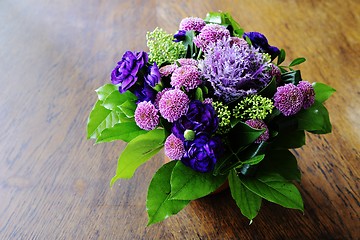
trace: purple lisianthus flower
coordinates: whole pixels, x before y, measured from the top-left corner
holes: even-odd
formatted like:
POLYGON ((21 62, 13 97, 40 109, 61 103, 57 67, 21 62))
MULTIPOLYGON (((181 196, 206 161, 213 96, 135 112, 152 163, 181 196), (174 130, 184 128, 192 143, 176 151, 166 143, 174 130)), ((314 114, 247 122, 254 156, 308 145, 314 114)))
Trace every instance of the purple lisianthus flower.
POLYGON ((137 75, 140 69, 146 64, 148 60, 148 56, 146 52, 140 51, 142 52, 136 52, 126 51, 122 57, 122 58, 117 64, 117 65, 113 70, 111 74, 111 80, 114 85, 119 85, 119 89, 120 93, 126 92, 129 88, 135 84, 138 78, 137 75))
POLYGON ((148 67, 148 71, 146 76, 145 74, 145 81, 149 86, 154 87, 155 87, 155 85, 159 83, 160 79, 161 78, 159 69, 156 63, 154 63, 154 64, 148 67))
POLYGON ((204 172, 209 172, 213 170, 218 158, 223 151, 222 144, 220 138, 216 137, 210 138, 209 134, 203 133, 198 133, 193 141, 185 141, 184 144, 185 152, 181 160, 185 165, 191 168, 196 171, 206 173, 204 172))
POLYGON ((294 115, 300 111, 303 105, 304 96, 303 95, 300 89, 298 88, 293 84, 289 83, 290 84, 286 84, 283 86, 277 87, 277 91, 274 95, 274 105, 280 112, 286 116, 294 115))
POLYGON ((184 141, 185 139, 184 134, 186 130, 191 130, 196 133, 201 132, 205 132, 209 134, 213 133, 217 130, 219 121, 215 111, 211 104, 205 104, 198 100, 192 100, 189 105, 188 112, 173 124, 172 130, 173 134, 177 137, 184 141))
POLYGON ((154 89, 145 82, 144 83, 141 87, 141 85, 136 85, 135 90, 134 88, 134 93, 137 97, 138 99, 136 103, 139 103, 145 101, 149 101, 153 103, 155 102, 155 100, 157 93, 154 89))
POLYGON ((176 42, 179 42, 185 40, 186 36, 186 31, 184 30, 179 30, 178 32, 174 34, 174 40, 172 41, 176 42))
POLYGON ((255 48, 260 48, 260 49, 262 52, 270 54, 273 60, 278 54, 279 56, 280 50, 276 47, 274 46, 270 46, 266 37, 262 34, 258 32, 247 32, 246 34, 245 32, 243 36, 244 40, 247 36, 249 38, 252 44, 255 48))

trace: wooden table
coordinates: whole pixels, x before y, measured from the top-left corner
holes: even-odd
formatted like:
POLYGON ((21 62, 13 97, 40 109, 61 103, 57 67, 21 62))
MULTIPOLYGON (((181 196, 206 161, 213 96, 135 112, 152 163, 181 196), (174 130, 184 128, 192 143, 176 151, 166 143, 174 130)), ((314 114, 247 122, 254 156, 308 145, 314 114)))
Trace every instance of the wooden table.
POLYGON ((0 70, 1 76, 0 127, 0 239, 360 239, 359 207, 360 131, 360 56, 360 2, 348 0, 319 1, 315 0, 291 1, 244 0, 240 1, 165 1, 145 0, 127 1, 111 0, 69 1, 2 0, 0 4, 0 70), (307 62, 301 67, 303 79, 327 83, 338 90, 327 103, 333 125, 333 133, 328 135, 308 135, 306 146, 296 151, 303 178, 299 187, 304 199, 305 213, 293 210, 288 210, 267 202, 263 204, 261 212, 250 226, 237 208, 228 191, 193 202, 176 216, 170 218, 162 223, 146 228, 147 219, 145 204, 147 187, 152 176, 162 163, 162 153, 142 166, 131 180, 119 180, 112 189, 108 184, 115 172, 118 155, 124 147, 123 142, 95 145, 85 137, 87 117, 96 98, 95 89, 109 81, 109 73, 125 50, 146 50, 145 33, 159 26, 170 32, 175 32, 181 19, 188 16, 204 17, 207 11, 228 11, 245 29, 265 33, 271 44, 286 49, 289 60, 305 55, 307 62))

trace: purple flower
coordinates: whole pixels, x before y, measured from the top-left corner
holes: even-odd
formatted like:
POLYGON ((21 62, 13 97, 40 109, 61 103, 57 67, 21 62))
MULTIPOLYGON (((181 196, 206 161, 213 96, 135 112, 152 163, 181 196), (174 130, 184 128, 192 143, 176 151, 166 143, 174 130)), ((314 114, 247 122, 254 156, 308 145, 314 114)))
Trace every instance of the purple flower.
POLYGON ((210 134, 214 133, 217 129, 219 121, 215 111, 211 104, 204 104, 198 100, 194 100, 190 102, 188 110, 186 115, 182 116, 179 120, 175 122, 172 128, 172 131, 174 135, 184 141, 184 134, 186 130, 192 130, 196 133, 203 132, 210 134))
POLYGON ((216 24, 207 24, 201 31, 199 35, 193 39, 196 46, 200 48, 206 53, 206 49, 210 43, 214 43, 221 39, 226 38, 224 39, 230 38, 230 32, 223 26, 216 24))
POLYGON ((156 63, 154 63, 154 64, 148 67, 148 71, 146 76, 145 74, 145 81, 149 86, 154 87, 155 87, 155 85, 159 83, 161 77, 160 76, 159 68, 158 67, 156 63))
POLYGON ((164 145, 165 153, 171 160, 180 160, 184 154, 185 152, 184 146, 182 141, 174 135, 172 134, 170 134, 167 138, 164 145))
POLYGON ((193 141, 185 141, 184 143, 185 153, 182 158, 181 161, 187 166, 198 172, 209 172, 213 170, 218 158, 223 151, 223 150, 220 138, 214 137, 210 138, 208 134, 204 133, 198 133, 193 141))
POLYGON ((187 112, 189 101, 190 103, 188 96, 182 91, 178 89, 172 89, 174 90, 169 90, 164 92, 161 97, 158 104, 159 110, 161 114, 164 118, 170 122, 173 122, 177 120, 183 115, 187 112))
POLYGON ((145 101, 149 101, 153 103, 154 103, 156 96, 157 92, 145 82, 144 83, 141 87, 141 85, 136 85, 135 90, 134 88, 134 93, 137 97, 138 99, 136 103, 139 103, 145 101))
POLYGON ((257 129, 265 129, 265 132, 258 137, 255 141, 255 143, 259 143, 267 141, 269 138, 269 131, 267 126, 264 121, 260 120, 252 119, 245 121, 246 124, 251 127, 257 129))
POLYGON ((148 60, 148 56, 146 52, 140 51, 142 52, 136 52, 126 51, 123 56, 121 60, 117 64, 117 65, 113 70, 111 74, 111 80, 114 85, 119 85, 119 89, 120 93, 127 91, 130 87, 134 85, 138 78, 137 75, 140 69, 146 64, 148 60))
POLYGON ((177 42, 184 41, 186 38, 186 31, 184 30, 180 30, 175 34, 174 35, 174 40, 172 41, 177 42))
POLYGON ((152 103, 143 101, 145 102, 139 102, 135 111, 135 116, 134 114, 136 124, 142 129, 147 130, 151 130, 155 128, 159 123, 159 118, 158 111, 152 103))
POLYGON ((179 28, 181 30, 189 31, 191 30, 200 32, 206 24, 204 20, 200 18, 196 17, 189 17, 181 20, 179 28))
POLYGON ((246 34, 245 32, 243 36, 244 40, 247 36, 249 38, 252 44, 255 48, 260 48, 260 49, 262 52, 270 54, 273 60, 278 54, 279 56, 280 50, 276 47, 274 46, 270 46, 266 37, 262 34, 258 32, 247 32, 246 34))
POLYGON ((172 65, 166 65, 162 67, 159 69, 160 75, 161 77, 165 77, 170 75, 174 72, 177 67, 175 64, 170 64, 172 65))
POLYGON ((247 95, 254 94, 265 87, 272 80, 271 69, 271 63, 265 56, 252 46, 232 44, 232 40, 230 38, 226 39, 225 38, 209 45, 207 52, 205 53, 204 60, 198 64, 204 78, 210 83, 214 90, 214 95, 228 103, 236 100, 247 95))
POLYGON ((315 101, 315 92, 313 86, 307 81, 300 81, 298 85, 297 84, 297 88, 299 88, 302 93, 304 97, 303 106, 304 109, 306 109, 313 105, 313 104, 315 101))
POLYGON ((170 84, 174 87, 178 88, 185 87, 186 91, 188 91, 192 89, 194 89, 201 84, 200 73, 197 67, 190 65, 185 65, 176 69, 173 73, 171 77, 171 81, 170 84))
POLYGON ((181 66, 189 65, 197 67, 198 65, 198 61, 194 59, 190 58, 181 58, 175 61, 178 62, 180 65, 181 66))
POLYGON ((277 87, 277 90, 274 96, 274 106, 282 113, 286 116, 294 115, 300 111, 303 105, 304 96, 303 95, 300 89, 298 88, 293 84, 289 83, 290 84, 286 84, 283 86, 277 87))

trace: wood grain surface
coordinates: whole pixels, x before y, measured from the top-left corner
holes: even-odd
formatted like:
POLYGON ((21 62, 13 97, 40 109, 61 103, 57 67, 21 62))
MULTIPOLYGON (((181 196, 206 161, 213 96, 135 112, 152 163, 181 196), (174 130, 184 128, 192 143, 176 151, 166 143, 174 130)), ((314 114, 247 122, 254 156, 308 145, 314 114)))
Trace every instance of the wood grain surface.
POLYGON ((1 0, 0 5, 0 168, 0 239, 360 239, 359 205, 360 133, 360 32, 360 1, 354 0, 311 0, 297 1, 293 0, 185 1, 136 0, 132 1, 110 0, 54 0, 1 0), (87 117, 96 99, 95 89, 109 81, 109 73, 126 50, 146 50, 145 33, 159 26, 170 32, 175 32, 181 19, 190 16, 204 17, 207 11, 228 11, 247 31, 259 31, 267 36, 271 44, 286 49, 288 59, 305 56, 308 60, 301 68, 303 78, 312 82, 317 81, 332 85, 337 91, 326 104, 333 124, 333 133, 328 135, 308 135, 306 146, 295 151, 303 177, 299 187, 304 199, 306 213, 285 209, 265 201, 259 214, 250 226, 237 208, 228 191, 193 202, 177 215, 150 227, 146 227, 147 219, 145 204, 148 185, 154 172, 161 166, 164 155, 160 154, 139 168, 133 179, 118 181, 112 189, 108 183, 115 173, 117 158, 125 145, 121 142, 93 145, 93 141, 86 141, 86 127, 87 117))

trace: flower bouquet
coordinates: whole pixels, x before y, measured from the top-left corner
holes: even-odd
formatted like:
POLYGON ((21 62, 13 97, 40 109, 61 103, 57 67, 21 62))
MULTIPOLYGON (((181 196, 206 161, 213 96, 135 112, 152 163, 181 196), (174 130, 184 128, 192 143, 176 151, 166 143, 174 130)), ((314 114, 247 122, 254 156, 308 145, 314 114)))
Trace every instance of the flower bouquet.
POLYGON ((158 28, 146 35, 149 52, 126 51, 111 73, 111 83, 105 85, 96 90, 98 99, 90 114, 87 126, 88 138, 95 138, 97 143, 119 140, 126 141, 127 145, 119 157, 115 176, 111 180, 111 186, 120 178, 131 178, 138 167, 160 151, 164 147, 165 154, 170 160, 161 167, 154 175, 148 189, 146 206, 149 218, 148 225, 161 221, 183 209, 189 202, 213 193, 221 186, 228 183, 232 196, 243 215, 251 221, 258 213, 263 199, 286 207, 303 211, 303 202, 299 191, 292 181, 300 181, 300 174, 295 157, 289 149, 302 147, 305 143, 305 131, 317 134, 330 133, 332 128, 327 110, 322 103, 336 90, 322 83, 310 83, 303 80, 299 71, 293 68, 304 62, 306 58, 297 58, 284 66, 285 51, 270 45, 263 34, 256 32, 244 32, 237 22, 227 13, 208 13, 205 19, 194 17, 185 18, 180 23, 179 30, 174 34, 169 34, 158 28))

